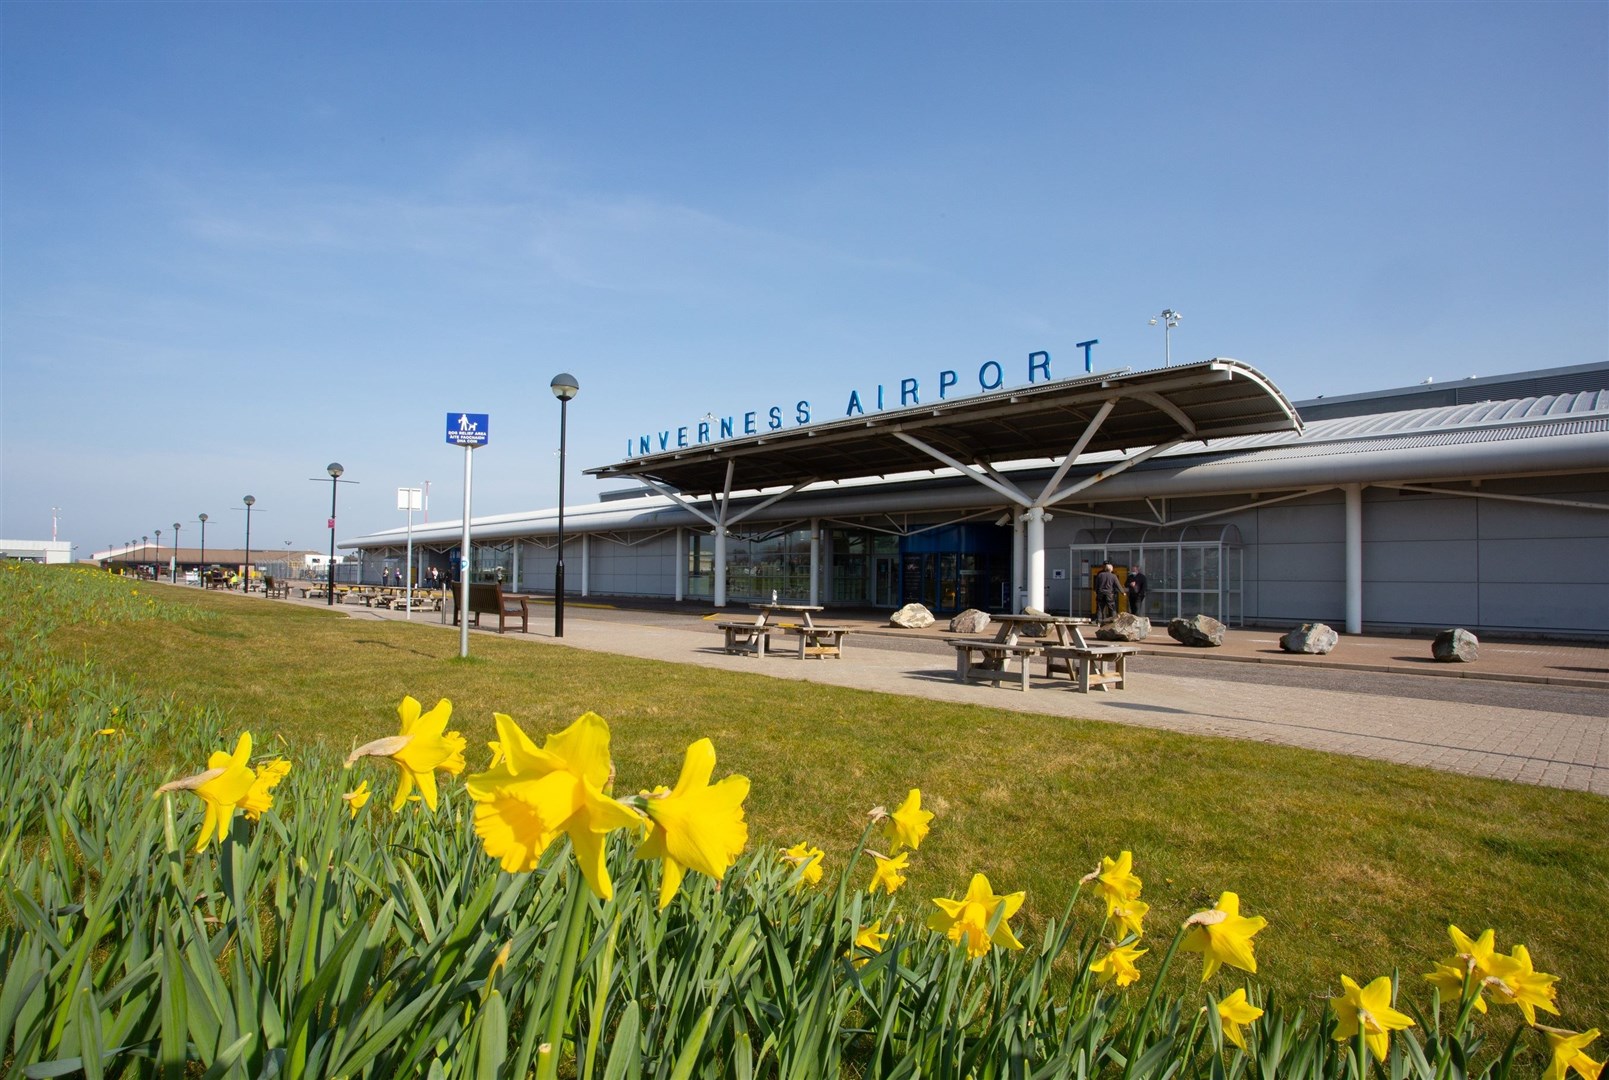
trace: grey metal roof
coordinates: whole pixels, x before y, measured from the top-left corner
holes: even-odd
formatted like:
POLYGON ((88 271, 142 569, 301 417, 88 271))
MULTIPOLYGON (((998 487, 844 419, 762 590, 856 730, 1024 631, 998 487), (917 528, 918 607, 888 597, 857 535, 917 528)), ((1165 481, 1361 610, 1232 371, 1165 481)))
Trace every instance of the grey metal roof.
POLYGON ((1196 364, 1137 373, 1121 372, 1060 381, 670 451, 586 470, 592 476, 649 479, 685 493, 718 493, 726 487, 729 463, 734 463, 733 485, 743 489, 786 487, 802 483, 934 469, 934 458, 898 437, 901 432, 914 435, 967 464, 1053 457, 1066 454, 1106 402, 1116 404, 1086 448, 1086 453, 1153 446, 1188 435, 1211 440, 1264 432, 1300 432, 1302 423, 1286 397, 1258 370, 1233 359, 1220 358, 1196 364))

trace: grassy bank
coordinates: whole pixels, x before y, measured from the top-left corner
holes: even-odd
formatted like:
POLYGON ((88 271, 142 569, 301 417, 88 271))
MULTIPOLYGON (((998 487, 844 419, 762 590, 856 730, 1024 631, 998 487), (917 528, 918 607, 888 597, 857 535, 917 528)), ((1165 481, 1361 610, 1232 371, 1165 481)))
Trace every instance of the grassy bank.
MULTIPOLYGON (((60 656, 88 659, 154 698, 171 697, 217 730, 217 744, 244 728, 294 748, 318 743, 337 751, 394 731, 400 696, 454 702, 454 724, 470 739, 470 769, 484 766, 493 710, 512 714, 530 732, 556 731, 590 708, 613 725, 619 790, 631 791, 673 775, 688 742, 708 736, 721 756, 718 771, 750 776, 751 847, 811 842, 842 859, 870 809, 917 785, 938 817, 901 897, 913 913, 931 896, 955 895, 980 870, 1001 890, 1027 890, 1026 928, 1060 913, 1078 879, 1104 855, 1132 848, 1158 927, 1176 923, 1229 889, 1240 893, 1245 911, 1271 920, 1258 942, 1259 978, 1287 1000, 1334 993, 1342 972, 1364 979, 1401 967, 1406 994, 1429 1000, 1416 975, 1448 952, 1446 925, 1498 929, 1500 942, 1526 942, 1539 968, 1560 975, 1565 1026, 1585 1027, 1609 1017, 1609 849, 1609 801, 1589 795, 1471 778, 1292 749, 1010 713, 578 651, 543 643, 477 637, 472 661, 456 660, 456 636, 426 626, 351 620, 341 612, 158 587, 159 605, 205 614, 202 618, 123 619, 56 627, 49 645, 60 656)), ((201 762, 172 761, 170 775, 191 771, 201 762)))

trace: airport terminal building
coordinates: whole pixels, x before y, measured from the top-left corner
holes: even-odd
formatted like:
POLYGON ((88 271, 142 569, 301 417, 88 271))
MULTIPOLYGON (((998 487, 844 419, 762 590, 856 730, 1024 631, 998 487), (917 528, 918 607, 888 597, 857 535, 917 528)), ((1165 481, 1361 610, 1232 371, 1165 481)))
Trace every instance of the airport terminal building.
MULTIPOLYGON (((1232 359, 1176 367, 1094 374, 780 429, 725 423, 712 438, 660 432, 629 444, 636 456, 587 472, 631 484, 594 504, 565 508, 566 595, 705 600, 717 607, 779 597, 821 605, 889 609, 919 601, 941 616, 973 606, 998 613, 1034 606, 1058 613, 1092 613, 1091 578, 1105 559, 1124 573, 1143 565, 1153 620, 1202 612, 1237 626, 1324 621, 1350 632, 1466 628, 1485 633, 1609 638, 1609 362, 1290 403, 1265 374, 1232 359)), ((559 516, 551 508, 474 518, 472 576, 500 578, 511 591, 552 592, 559 516)), ((457 574, 462 521, 439 521, 413 527, 415 575, 457 574)), ((351 572, 370 582, 405 565, 405 531, 398 528, 344 542, 359 555, 351 572)))

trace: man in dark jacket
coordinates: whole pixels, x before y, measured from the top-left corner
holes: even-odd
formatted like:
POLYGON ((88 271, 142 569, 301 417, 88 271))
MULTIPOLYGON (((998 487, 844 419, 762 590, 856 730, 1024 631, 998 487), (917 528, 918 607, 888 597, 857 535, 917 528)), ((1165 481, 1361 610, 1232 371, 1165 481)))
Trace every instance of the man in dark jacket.
POLYGON ((1097 621, 1104 623, 1116 617, 1119 598, 1122 591, 1122 586, 1114 571, 1112 563, 1106 562, 1094 580, 1094 587, 1097 603, 1097 621))
POLYGON ((1130 613, 1139 616, 1144 615, 1144 609, 1148 588, 1148 581, 1140 565, 1135 565, 1129 572, 1125 587, 1128 599, 1130 613))

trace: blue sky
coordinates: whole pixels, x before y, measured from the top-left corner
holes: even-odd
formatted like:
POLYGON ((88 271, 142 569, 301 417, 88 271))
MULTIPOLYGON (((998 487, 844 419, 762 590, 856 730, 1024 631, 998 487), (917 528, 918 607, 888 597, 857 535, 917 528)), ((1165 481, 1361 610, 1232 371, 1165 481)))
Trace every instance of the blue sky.
POLYGON ((111 544, 210 514, 209 544, 240 544, 242 494, 255 494, 253 545, 325 547, 329 461, 345 464, 340 537, 402 525, 394 488, 432 480, 431 518, 459 515, 463 456, 442 439, 448 410, 489 412, 493 441, 475 457, 477 515, 551 505, 557 496, 557 407, 547 383, 568 370, 582 387, 570 410, 569 498, 589 502, 600 489, 579 470, 620 460, 630 436, 807 399, 817 420, 841 417, 850 392, 960 371, 962 390, 988 359, 1024 383, 1029 351, 1049 350, 1057 377, 1082 370, 1075 342, 1098 337, 1097 368, 1160 366, 1163 334, 1146 319, 1168 306, 1186 316, 1172 337, 1175 362, 1227 355, 1260 367, 1293 399, 1591 361, 1609 354, 1609 4, 44 4, 12 1, 0 9, 0 536, 48 538, 52 505, 81 555, 111 544))

